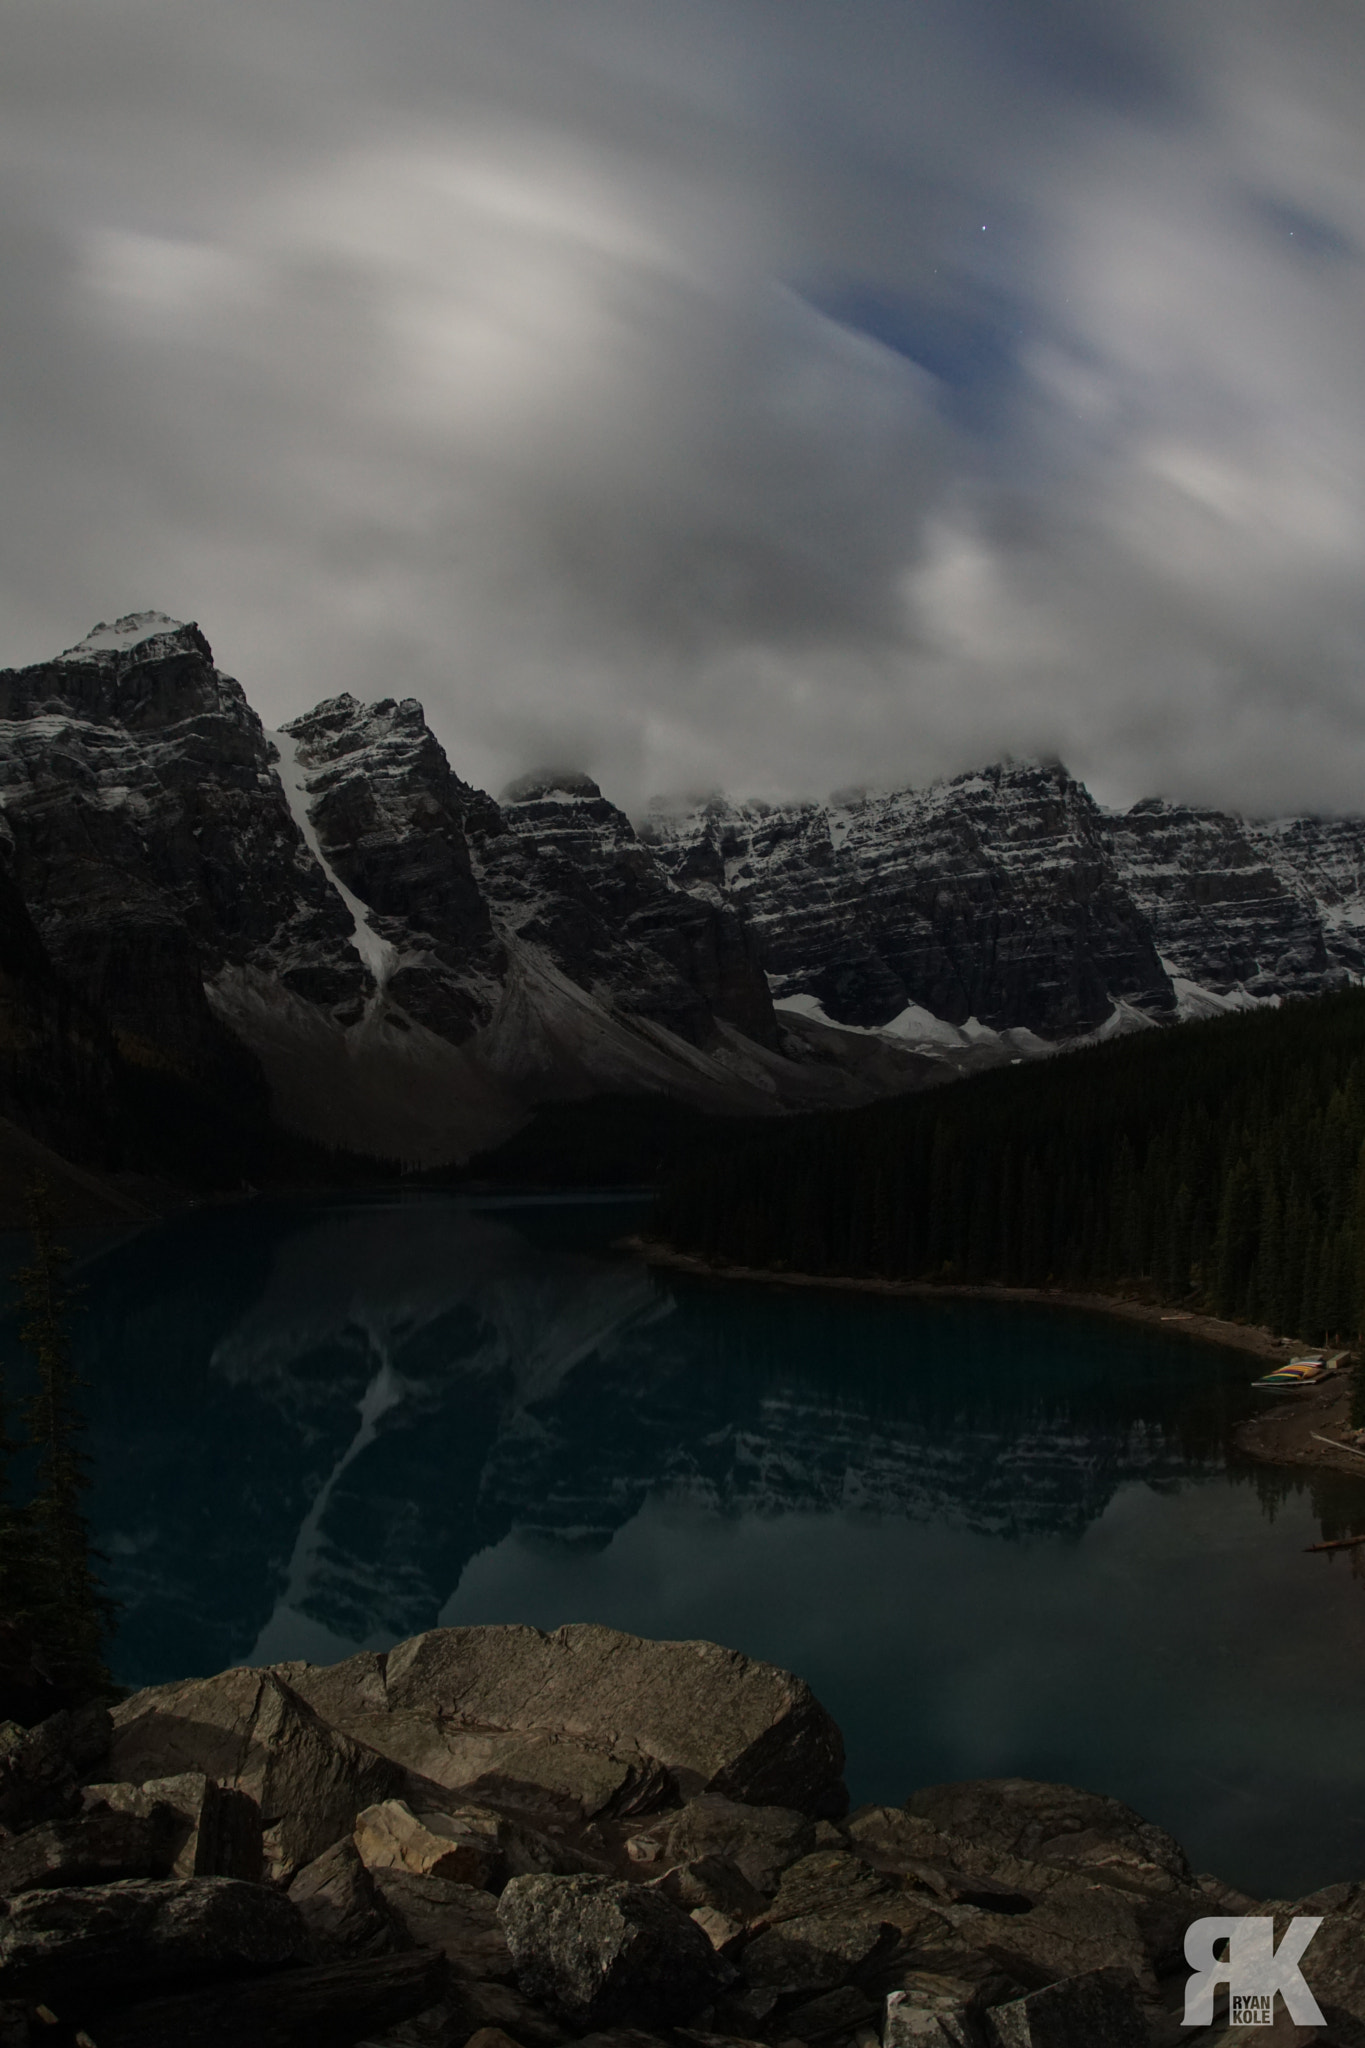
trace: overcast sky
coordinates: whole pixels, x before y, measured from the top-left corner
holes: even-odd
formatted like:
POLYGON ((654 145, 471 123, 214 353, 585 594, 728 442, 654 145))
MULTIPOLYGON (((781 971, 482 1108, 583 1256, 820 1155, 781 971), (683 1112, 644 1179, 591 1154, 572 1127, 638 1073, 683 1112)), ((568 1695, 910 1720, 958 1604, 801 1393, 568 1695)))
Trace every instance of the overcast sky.
POLYGON ((124 611, 153 607, 196 620, 269 723, 334 693, 420 695, 459 772, 491 787, 543 761, 583 764, 628 805, 655 789, 819 794, 844 784, 918 782, 1001 756, 1055 751, 1112 802, 1155 791, 1259 810, 1365 808, 1365 10, 1354 0, 117 0, 3 0, 0 76, 0 662, 41 659, 124 611))

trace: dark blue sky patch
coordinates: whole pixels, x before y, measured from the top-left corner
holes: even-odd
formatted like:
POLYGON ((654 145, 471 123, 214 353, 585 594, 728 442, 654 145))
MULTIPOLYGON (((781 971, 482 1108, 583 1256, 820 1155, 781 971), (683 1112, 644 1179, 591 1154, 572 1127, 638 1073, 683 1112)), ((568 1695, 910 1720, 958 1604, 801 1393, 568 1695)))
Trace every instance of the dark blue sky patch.
POLYGON ((1272 194, 1253 192, 1249 196, 1253 213, 1263 230, 1293 253, 1328 262, 1342 262, 1359 259, 1361 252, 1358 243, 1327 219, 1272 194))
POLYGON ((1026 330, 1021 306, 1000 291, 979 288, 969 304, 933 302, 884 286, 850 279, 802 288, 802 295, 824 315, 884 345, 930 373, 944 388, 945 408, 962 424, 980 432, 999 428, 1020 381, 1020 353, 1026 330))
POLYGON ((970 0, 964 11, 964 33, 1019 73, 1021 80, 1031 76, 1065 97, 1081 98, 1128 117, 1152 120, 1189 119, 1198 110, 1191 77, 1153 35, 1147 10, 1127 0, 970 0))

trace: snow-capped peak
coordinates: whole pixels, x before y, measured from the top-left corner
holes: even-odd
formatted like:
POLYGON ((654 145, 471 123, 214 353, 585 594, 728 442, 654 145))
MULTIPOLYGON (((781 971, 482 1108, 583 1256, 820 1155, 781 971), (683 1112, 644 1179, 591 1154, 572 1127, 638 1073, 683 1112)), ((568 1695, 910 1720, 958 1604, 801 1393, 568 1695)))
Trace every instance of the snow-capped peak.
POLYGON ((83 639, 64 653, 63 659, 92 659, 104 654, 122 652, 152 640, 186 632, 186 622, 176 620, 159 611, 152 610, 126 615, 111 623, 100 623, 83 639))

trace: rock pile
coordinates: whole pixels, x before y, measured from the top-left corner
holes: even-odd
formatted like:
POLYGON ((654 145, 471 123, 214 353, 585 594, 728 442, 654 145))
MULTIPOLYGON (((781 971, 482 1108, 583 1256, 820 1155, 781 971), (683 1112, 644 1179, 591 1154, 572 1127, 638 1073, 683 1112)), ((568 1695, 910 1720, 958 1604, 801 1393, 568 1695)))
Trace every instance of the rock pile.
POLYGON ((1197 2032, 1182 2025, 1184 1931, 1192 1919, 1256 1911, 1255 1902, 1192 1870, 1175 1840, 1110 1798, 1015 1779, 927 1788, 899 1807, 846 1811, 839 1730, 799 1679, 706 1643, 652 1643, 593 1626, 542 1633, 516 1627, 440 1630, 329 1669, 293 1665, 153 1688, 118 1705, 0 1729, 0 2048, 69 2042, 84 2048, 568 2048, 1136 2048, 1269 2041, 1365 2048, 1365 1886, 1342 1885, 1291 1908, 1323 1917, 1304 1972, 1328 2022, 1324 2029, 1197 2032))

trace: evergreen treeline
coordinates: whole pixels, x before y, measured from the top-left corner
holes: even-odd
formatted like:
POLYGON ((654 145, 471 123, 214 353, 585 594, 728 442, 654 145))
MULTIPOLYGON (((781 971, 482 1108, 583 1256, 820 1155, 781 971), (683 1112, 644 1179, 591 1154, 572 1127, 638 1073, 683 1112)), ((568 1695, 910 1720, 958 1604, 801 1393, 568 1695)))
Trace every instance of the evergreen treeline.
POLYGON ((868 1107, 774 1126, 726 1156, 697 1166, 666 1187, 656 1206, 655 1232, 678 1249, 744 1266, 845 1276, 1112 1289, 1139 1285, 1155 1297, 1313 1340, 1354 1337, 1365 1320, 1365 991, 1352 992, 1145 1034, 868 1107))
POLYGON ((90 1483, 79 1396, 82 1385, 71 1360, 68 1325, 75 1296, 65 1277, 71 1254, 57 1242, 50 1189, 39 1179, 29 1187, 28 1212, 32 1244, 31 1260, 16 1276, 25 1315, 19 1335, 36 1366, 36 1389, 25 1406, 26 1441, 13 1435, 4 1381, 0 1373, 0 1696, 0 1713, 30 1719, 57 1706, 81 1702, 110 1692, 110 1678, 101 1652, 114 1612, 97 1579, 82 1499, 90 1483), (36 1488, 28 1501, 15 1500, 11 1483, 16 1453, 36 1453, 36 1488))

